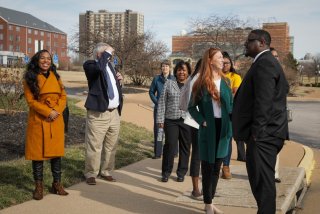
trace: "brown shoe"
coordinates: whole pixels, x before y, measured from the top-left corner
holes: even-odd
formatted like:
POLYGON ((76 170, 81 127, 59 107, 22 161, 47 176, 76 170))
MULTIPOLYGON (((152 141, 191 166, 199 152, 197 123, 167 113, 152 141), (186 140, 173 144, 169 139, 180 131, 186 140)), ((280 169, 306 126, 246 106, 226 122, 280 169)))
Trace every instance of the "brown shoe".
POLYGON ((108 176, 100 175, 101 179, 111 182, 116 182, 116 179, 111 176, 108 176))
POLYGON ((232 175, 231 175, 229 166, 223 166, 222 171, 222 173, 221 178, 226 179, 231 179, 232 177, 232 175))
POLYGON ((96 185, 96 181, 94 177, 90 177, 86 179, 86 183, 89 185, 96 185))
POLYGON ((69 194, 70 193, 66 192, 60 182, 56 182, 52 183, 52 185, 51 191, 53 194, 62 195, 60 196, 65 196, 69 194))
POLYGON ((43 198, 43 182, 41 181, 36 181, 35 184, 35 189, 33 193, 33 199, 38 200, 44 199, 43 198))

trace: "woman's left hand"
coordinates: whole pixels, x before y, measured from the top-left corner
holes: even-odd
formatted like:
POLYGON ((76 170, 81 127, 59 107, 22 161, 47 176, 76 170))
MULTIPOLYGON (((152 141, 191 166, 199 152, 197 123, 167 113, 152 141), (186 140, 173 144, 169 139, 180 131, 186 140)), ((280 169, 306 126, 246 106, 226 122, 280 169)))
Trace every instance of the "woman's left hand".
POLYGON ((48 118, 49 119, 52 121, 53 121, 61 114, 59 113, 55 110, 53 109, 49 115, 48 118))

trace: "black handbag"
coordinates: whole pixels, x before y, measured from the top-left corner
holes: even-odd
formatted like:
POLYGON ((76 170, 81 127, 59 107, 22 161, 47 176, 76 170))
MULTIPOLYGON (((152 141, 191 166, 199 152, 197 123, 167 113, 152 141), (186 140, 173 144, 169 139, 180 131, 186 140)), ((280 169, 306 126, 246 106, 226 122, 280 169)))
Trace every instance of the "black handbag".
POLYGON ((68 131, 68 127, 69 115, 69 108, 67 104, 66 106, 62 114, 63 114, 63 118, 65 126, 64 129, 65 129, 65 133, 69 132, 68 131))

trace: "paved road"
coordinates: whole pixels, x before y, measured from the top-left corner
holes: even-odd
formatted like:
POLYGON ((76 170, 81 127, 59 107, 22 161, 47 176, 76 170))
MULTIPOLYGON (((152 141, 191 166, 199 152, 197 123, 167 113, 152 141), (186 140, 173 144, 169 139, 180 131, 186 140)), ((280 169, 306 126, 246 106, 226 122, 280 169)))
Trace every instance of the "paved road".
POLYGON ((303 102, 297 101, 289 101, 288 104, 289 108, 293 110, 293 121, 289 123, 290 139, 308 146, 312 148, 316 148, 320 149, 320 101, 307 101, 303 102))

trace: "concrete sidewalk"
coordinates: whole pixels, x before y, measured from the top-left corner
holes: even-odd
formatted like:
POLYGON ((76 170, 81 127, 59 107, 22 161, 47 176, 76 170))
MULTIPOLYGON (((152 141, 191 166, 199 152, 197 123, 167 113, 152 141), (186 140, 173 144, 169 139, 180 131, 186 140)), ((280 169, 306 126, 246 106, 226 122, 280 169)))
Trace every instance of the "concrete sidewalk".
MULTIPOLYGON (((68 188, 69 196, 60 196, 49 194, 39 201, 32 200, 0 211, 1 214, 34 213, 44 213, 48 214, 63 213, 73 214, 86 213, 113 213, 117 214, 126 213, 178 213, 204 213, 202 201, 197 201, 189 198, 192 186, 191 182, 191 178, 187 177, 183 183, 179 183, 175 181, 175 173, 172 173, 168 183, 161 183, 160 178, 161 160, 146 159, 115 171, 114 175, 118 182, 112 183, 97 179, 97 186, 90 186, 83 182, 68 188)), ((280 154, 280 175, 282 182, 277 185, 277 205, 278 213, 284 213, 295 205, 296 199, 296 193, 305 186, 305 169, 298 167, 301 161, 313 161, 312 153, 308 154, 311 151, 306 151, 302 145, 292 142, 287 142, 280 154)), ((235 154, 233 154, 231 165, 231 170, 234 177, 230 180, 219 179, 216 197, 213 202, 227 214, 229 213, 250 214, 256 213, 256 206, 249 185, 244 163, 235 160, 235 154)))
MULTIPOLYGON (((90 186, 83 182, 68 188, 69 195, 65 197, 49 194, 39 201, 32 200, 0 211, 1 214, 15 214, 19 213, 28 214, 38 213, 53 214, 57 213, 70 214, 93 213, 98 214, 113 213, 111 214, 134 213, 152 213, 156 214, 165 213, 174 214, 187 213, 204 213, 204 207, 203 202, 194 200, 189 197, 192 189, 191 178, 187 176, 183 183, 176 182, 175 168, 167 184, 160 181, 161 175, 161 160, 146 159, 115 171, 113 175, 117 178, 117 182, 112 183, 97 179, 97 186, 90 186)), ((314 162, 312 150, 298 143, 287 141, 280 154, 280 177, 282 181, 277 187, 277 213, 283 213, 295 207, 297 200, 297 192, 300 192, 310 181, 310 175, 314 162)), ((231 164, 231 171, 234 177, 230 180, 219 179, 216 196, 213 202, 227 214, 231 213, 246 214, 255 214, 257 209, 249 184, 245 167, 245 163, 236 161, 236 146, 234 143, 231 164)), ((133 123, 151 130, 153 126, 153 115, 150 101, 147 92, 139 94, 125 94, 125 102, 122 116, 122 120, 133 123)), ((80 97, 81 101, 78 106, 83 107, 84 101, 84 97, 80 97)))

